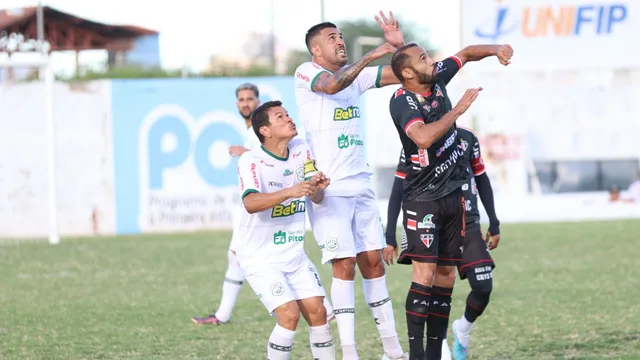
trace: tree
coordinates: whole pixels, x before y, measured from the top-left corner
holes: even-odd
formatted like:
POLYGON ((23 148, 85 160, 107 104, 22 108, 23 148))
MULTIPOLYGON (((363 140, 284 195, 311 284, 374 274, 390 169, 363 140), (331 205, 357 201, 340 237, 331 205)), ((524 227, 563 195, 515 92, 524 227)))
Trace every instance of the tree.
MULTIPOLYGON (((384 37, 382 31, 376 21, 372 19, 361 19, 353 21, 341 21, 337 25, 342 33, 346 44, 350 62, 356 60, 353 55, 359 53, 356 49, 357 43, 356 38, 363 36, 380 38, 384 42, 384 37)), ((412 23, 405 22, 399 19, 401 28, 404 34, 405 43, 415 42, 426 48, 428 51, 432 52, 436 49, 430 44, 430 33, 428 29, 412 23)), ((295 50, 290 52, 287 67, 287 74, 292 75, 297 67, 302 63, 310 60, 311 57, 308 51, 295 50)), ((390 60, 390 55, 371 63, 377 65, 389 64, 390 60)), ((376 46, 365 45, 361 45, 360 53, 364 55, 376 46)))

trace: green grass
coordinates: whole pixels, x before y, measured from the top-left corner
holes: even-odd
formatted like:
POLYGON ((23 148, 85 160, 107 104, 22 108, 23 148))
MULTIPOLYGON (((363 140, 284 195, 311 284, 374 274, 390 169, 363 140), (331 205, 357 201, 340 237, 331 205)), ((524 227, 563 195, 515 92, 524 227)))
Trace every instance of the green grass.
MULTIPOLYGON (((265 359, 265 344, 274 323, 248 286, 243 289, 231 323, 224 326, 196 326, 190 320, 190 316, 208 313, 218 303, 226 261, 229 233, 201 233, 195 234, 82 239, 64 239, 60 245, 52 246, 42 243, 6 243, 0 247, 0 359, 167 359, 265 359)), ((494 253, 498 266, 494 274, 494 290, 489 307, 473 329, 471 359, 640 359, 640 237, 640 221, 599 223, 504 225, 501 245, 494 253)), ((374 322, 364 302, 359 280, 356 284, 357 345, 362 360, 379 359, 382 352, 374 322)), ((410 267, 396 265, 388 270, 388 283, 396 312, 397 328, 401 341, 406 349, 406 327, 403 307, 410 277, 410 267)), ((311 359, 305 323, 301 322, 293 352, 293 359, 311 359)), ((469 285, 458 280, 451 319, 461 316, 469 285)), ((318 265, 319 253, 314 241, 307 241, 307 251, 319 267, 326 286, 330 288, 330 267, 318 265)))

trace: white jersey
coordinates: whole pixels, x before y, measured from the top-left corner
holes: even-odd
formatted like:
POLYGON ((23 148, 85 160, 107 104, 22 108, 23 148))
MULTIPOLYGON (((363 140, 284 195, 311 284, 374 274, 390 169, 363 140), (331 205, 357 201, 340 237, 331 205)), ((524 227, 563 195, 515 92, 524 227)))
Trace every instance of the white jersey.
POLYGON ((339 181, 365 173, 369 177, 372 173, 366 161, 364 128, 361 116, 360 97, 366 90, 379 86, 382 67, 367 67, 360 73, 352 84, 337 94, 331 95, 312 91, 312 87, 319 74, 329 71, 312 62, 305 62, 297 68, 295 78, 295 95, 298 108, 306 133, 306 138, 316 159, 317 165, 331 180, 332 184, 327 190, 327 194, 351 196, 354 187, 353 183, 339 181))
MULTIPOLYGON (((264 270, 265 266, 286 272, 296 270, 307 258, 304 251, 304 242, 306 226, 306 198, 288 199, 272 208, 258 213, 249 214, 243 206, 238 232, 238 236, 242 241, 242 246, 237 247, 237 255, 240 265, 247 273, 264 270)), ((271 193, 291 187, 305 179, 305 164, 307 173, 314 169, 311 152, 306 142, 301 139, 293 139, 289 146, 288 158, 280 158, 270 153, 261 146, 245 153, 239 158, 238 169, 242 198, 251 193, 271 193)))
POLYGON ((251 125, 247 130, 245 137, 245 142, 243 146, 245 148, 249 150, 255 149, 259 148, 261 144, 251 125))

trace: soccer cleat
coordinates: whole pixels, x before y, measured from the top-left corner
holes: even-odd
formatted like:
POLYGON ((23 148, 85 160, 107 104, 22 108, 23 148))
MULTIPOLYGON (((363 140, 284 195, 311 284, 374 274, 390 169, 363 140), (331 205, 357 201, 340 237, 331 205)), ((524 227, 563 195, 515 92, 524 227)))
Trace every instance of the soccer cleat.
POLYGON ((454 360, 467 360, 468 345, 467 347, 463 346, 460 341, 457 329, 456 324, 459 320, 455 320, 453 323, 452 327, 454 338, 453 352, 453 356, 454 360))
POLYGON ((211 314, 205 317, 197 317, 199 316, 192 317, 192 321, 197 324, 208 324, 221 325, 226 323, 219 320, 215 315, 216 314, 211 314))
POLYGON ((441 360, 452 360, 452 355, 446 338, 442 341, 441 360))
POLYGON ((405 353, 401 356, 397 358, 392 358, 385 353, 381 359, 382 360, 409 360, 409 354, 407 353, 405 353))

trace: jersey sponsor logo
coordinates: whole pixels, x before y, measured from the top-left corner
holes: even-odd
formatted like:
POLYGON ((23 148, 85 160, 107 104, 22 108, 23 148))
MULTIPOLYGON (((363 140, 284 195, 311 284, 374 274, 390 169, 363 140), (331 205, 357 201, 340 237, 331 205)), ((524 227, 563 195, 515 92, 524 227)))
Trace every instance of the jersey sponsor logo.
POLYGON ((296 73, 296 77, 306 82, 310 82, 310 78, 308 76, 301 74, 303 73, 297 72, 296 73))
POLYGON ((461 143, 454 149, 449 158, 435 168, 435 176, 437 177, 445 172, 451 165, 455 164, 459 157, 463 156, 465 151, 468 147, 468 143, 465 139, 460 139, 461 143))
POLYGON ((439 85, 437 83, 434 87, 436 94, 437 97, 442 97, 444 96, 442 91, 439 85))
POLYGON ((417 223, 417 227, 420 229, 430 229, 435 228, 435 224, 433 223, 432 219, 434 215, 432 214, 427 214, 423 219, 421 222, 417 223))
POLYGON ((283 183, 274 181, 269 181, 268 184, 268 186, 273 187, 279 188, 283 188, 283 183))
POLYGON ((418 155, 419 165, 422 167, 427 167, 429 164, 429 159, 427 150, 423 149, 418 149, 418 155))
POLYGON ((422 95, 418 94, 416 94, 416 98, 417 98, 419 103, 424 103, 426 100, 422 95))
POLYGON ((259 187, 259 182, 256 170, 256 166, 257 167, 255 163, 251 163, 251 174, 254 184, 255 188, 258 189, 259 187))
POLYGON ((273 234, 274 238, 273 243, 276 245, 283 245, 288 243, 292 243, 303 242, 305 238, 304 231, 300 230, 293 232, 294 231, 286 232, 281 230, 273 234))
POLYGON ((279 204, 273 207, 272 210, 271 217, 274 218, 285 217, 293 215, 299 213, 304 213, 306 210, 306 204, 304 200, 293 200, 290 204, 286 205, 279 204))
POLYGON ((418 110, 418 107, 414 100, 412 96, 405 96, 406 100, 409 106, 412 110, 418 110))
POLYGON ((342 134, 338 137, 337 141, 339 149, 343 149, 347 148, 351 146, 364 146, 364 142, 360 137, 358 134, 342 134))
POLYGON ((434 235, 432 234, 421 234, 420 237, 421 240, 427 248, 430 248, 434 240, 434 235))
POLYGON ((285 169, 284 173, 283 171, 283 176, 285 176, 286 177, 294 174, 294 172, 293 172, 289 169, 285 169))
POLYGON ((359 107, 355 106, 351 106, 345 109, 339 108, 334 109, 334 116, 333 120, 336 121, 345 121, 350 120, 354 118, 360 118, 360 111, 359 107))
POLYGON ((447 138, 444 144, 440 148, 436 150, 436 157, 438 157, 448 148, 453 144, 454 144, 458 133, 455 129, 452 134, 449 138, 447 138))
POLYGON ((471 200, 465 200, 465 209, 468 213, 469 212, 473 209, 472 208, 471 200))

